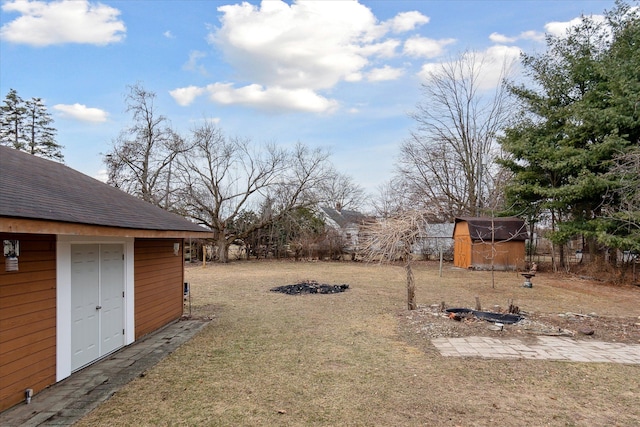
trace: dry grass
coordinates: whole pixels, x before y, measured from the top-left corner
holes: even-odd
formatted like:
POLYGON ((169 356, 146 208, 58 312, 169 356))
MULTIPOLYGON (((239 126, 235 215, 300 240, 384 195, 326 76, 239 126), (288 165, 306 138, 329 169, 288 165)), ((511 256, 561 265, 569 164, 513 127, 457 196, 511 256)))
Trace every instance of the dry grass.
MULTIPOLYGON (((188 268, 187 277, 191 284, 194 316, 214 317, 209 326, 145 375, 129 384, 78 425, 149 426, 167 425, 212 426, 479 426, 507 424, 566 426, 638 425, 640 421, 640 366, 518 360, 496 360, 443 358, 427 340, 405 328, 407 314, 404 270, 400 267, 345 263, 241 262, 188 268), (269 288, 305 280, 351 285, 348 291, 340 294, 292 296, 270 292, 269 288)), ((535 277, 533 289, 521 288, 522 278, 514 273, 496 273, 496 288, 492 290, 490 274, 446 269, 441 279, 433 265, 420 265, 415 268, 418 304, 429 305, 445 301, 450 306, 473 306, 476 294, 487 307, 506 304, 510 298, 523 309, 547 313, 567 311, 613 315, 623 308, 639 315, 640 295, 636 288, 611 288, 569 278, 535 277)))

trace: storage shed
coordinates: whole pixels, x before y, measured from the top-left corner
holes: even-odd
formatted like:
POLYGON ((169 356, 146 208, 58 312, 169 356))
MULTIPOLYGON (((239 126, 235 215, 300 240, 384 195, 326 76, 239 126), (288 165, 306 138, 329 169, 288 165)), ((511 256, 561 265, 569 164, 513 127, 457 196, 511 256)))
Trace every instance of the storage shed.
POLYGON ((184 259, 183 255, 184 237, 209 238, 212 233, 195 224, 58 163, 0 145, 0 238, 3 248, 0 270, 0 412, 24 400, 26 390, 31 389, 35 395, 44 388, 69 376, 74 372, 180 318, 183 310, 184 259))
POLYGON ((528 236, 526 226, 523 220, 513 217, 498 218, 476 217, 462 217, 455 219, 453 232, 454 246, 454 263, 456 267, 484 270, 490 270, 493 266, 494 270, 513 270, 524 267, 525 257, 525 242, 528 236))

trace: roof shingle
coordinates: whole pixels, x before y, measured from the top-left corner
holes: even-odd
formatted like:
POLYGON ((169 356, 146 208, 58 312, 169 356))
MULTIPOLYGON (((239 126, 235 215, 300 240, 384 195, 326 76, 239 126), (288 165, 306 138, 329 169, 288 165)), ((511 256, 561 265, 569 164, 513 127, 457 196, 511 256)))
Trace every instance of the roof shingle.
POLYGON ((528 239, 527 230, 525 223, 522 219, 514 217, 497 217, 493 218, 487 217, 461 217, 455 219, 455 224, 462 222, 467 222, 470 234, 471 240, 492 241, 492 229, 493 231, 493 239, 497 241, 523 241, 528 239))
POLYGON ((4 146, 0 146, 0 217, 7 217, 55 221, 133 229, 172 231, 207 232, 207 230, 177 215, 164 210, 59 163, 41 158, 4 146))

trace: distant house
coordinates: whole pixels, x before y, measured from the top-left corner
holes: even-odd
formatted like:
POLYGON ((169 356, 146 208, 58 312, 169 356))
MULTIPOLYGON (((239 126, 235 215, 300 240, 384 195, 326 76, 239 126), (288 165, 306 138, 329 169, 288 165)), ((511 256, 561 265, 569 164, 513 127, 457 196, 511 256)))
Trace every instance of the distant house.
POLYGON ((353 253, 357 251, 359 240, 360 227, 369 220, 369 217, 359 212, 355 211, 342 209, 338 203, 335 208, 327 207, 321 207, 319 214, 325 222, 326 226, 340 233, 344 245, 343 250, 347 253, 353 253))
POLYGON ((184 239, 211 237, 211 233, 199 226, 58 163, 34 156, 0 145, 0 241, 3 245, 4 265, 0 265, 0 412, 24 400, 25 390, 32 389, 35 394, 88 365, 181 317, 183 308, 184 263, 183 258, 184 239))
POLYGON ((528 236, 524 221, 518 218, 511 217, 505 218, 466 217, 455 219, 453 232, 454 246, 454 267, 469 268, 483 270, 488 270, 492 268, 498 270, 513 270, 524 267, 525 255, 525 242, 528 236))
POLYGON ((444 258, 450 260, 453 255, 454 240, 452 236, 454 227, 454 223, 429 223, 421 233, 416 242, 412 248, 413 255, 420 255, 427 259, 435 259, 439 258, 441 251, 444 258))

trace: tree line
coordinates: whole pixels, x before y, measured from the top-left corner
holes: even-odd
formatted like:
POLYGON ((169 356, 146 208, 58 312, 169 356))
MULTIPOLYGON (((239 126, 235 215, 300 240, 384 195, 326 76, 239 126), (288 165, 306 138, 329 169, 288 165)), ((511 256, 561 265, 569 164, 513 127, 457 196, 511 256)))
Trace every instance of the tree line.
POLYGON ((526 80, 518 82, 510 73, 511 63, 493 64, 469 51, 431 71, 422 87, 424 98, 413 114, 417 127, 402 145, 394 176, 381 190, 377 208, 383 217, 416 205, 438 220, 447 222, 457 216, 493 216, 515 215, 526 218, 531 234, 538 224, 550 229, 548 236, 553 243, 554 266, 564 267, 567 259, 566 244, 575 237, 584 239, 584 251, 600 258, 609 252, 614 263, 617 250, 640 252, 640 41, 639 9, 618 1, 613 11, 606 12, 604 21, 585 16, 562 36, 546 35, 546 52, 521 55, 526 80), (482 88, 489 70, 500 70, 501 83, 492 92, 482 88))
POLYGON ((131 114, 132 124, 121 132, 112 142, 111 147, 104 157, 108 170, 108 183, 149 202, 187 217, 213 231, 218 261, 227 262, 230 245, 236 242, 253 243, 253 250, 258 251, 260 246, 279 247, 318 233, 318 219, 308 213, 322 204, 331 202, 346 207, 360 205, 365 193, 350 177, 337 171, 329 161, 330 153, 322 149, 313 149, 299 142, 286 148, 270 142, 257 145, 248 139, 226 135, 212 120, 204 118, 185 135, 181 135, 173 129, 169 119, 158 112, 155 104, 156 94, 139 84, 129 86, 129 92, 126 96, 127 112, 131 114))
MULTIPOLYGON (((416 125, 400 146, 393 177, 380 187, 377 197, 365 196, 363 188, 331 165, 329 152, 299 143, 284 147, 268 142, 257 145, 247 139, 228 135, 211 120, 204 118, 185 135, 175 132, 168 118, 156 111, 156 95, 139 84, 131 85, 124 101, 132 124, 120 132, 104 155, 109 183, 167 210, 175 211, 213 230, 220 261, 227 261, 230 244, 242 241, 257 250, 267 245, 281 247, 318 238, 317 206, 338 205, 345 209, 362 209, 366 199, 377 215, 389 224, 398 219, 420 217, 422 221, 447 222, 459 216, 497 216, 514 215, 525 218, 532 234, 539 224, 549 229, 555 267, 562 267, 567 259, 566 244, 575 237, 583 238, 585 251, 597 256, 617 250, 640 252, 640 9, 619 1, 602 21, 585 16, 562 36, 547 35, 545 52, 520 55, 525 80, 516 81, 515 62, 498 62, 471 50, 429 69, 421 86, 422 100, 411 115, 416 125)), ((2 107, 2 144, 61 160, 51 118, 40 99, 23 102, 12 89, 2 107)), ((413 235, 411 229, 396 235, 413 235)))

